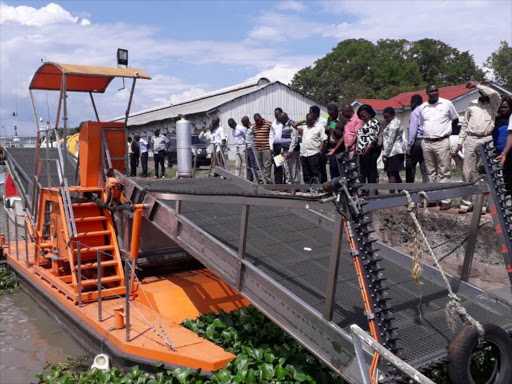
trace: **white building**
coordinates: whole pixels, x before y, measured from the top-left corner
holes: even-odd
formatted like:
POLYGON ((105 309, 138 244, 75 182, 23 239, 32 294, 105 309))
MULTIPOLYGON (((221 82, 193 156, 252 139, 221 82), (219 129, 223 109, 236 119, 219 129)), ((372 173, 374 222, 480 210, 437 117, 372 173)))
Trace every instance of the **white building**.
POLYGON ((253 115, 258 112, 265 120, 274 121, 274 108, 281 107, 291 119, 296 120, 304 119, 311 105, 318 105, 321 109, 321 114, 327 114, 326 107, 296 92, 286 85, 279 82, 271 82, 265 77, 258 80, 244 83, 215 91, 171 105, 159 107, 153 109, 130 114, 128 121, 129 135, 138 134, 142 137, 150 137, 157 128, 166 135, 175 133, 176 122, 181 115, 191 122, 196 133, 209 125, 214 117, 219 117, 221 126, 225 129, 228 139, 228 145, 233 143, 232 133, 227 121, 232 118, 239 124, 243 116, 248 116, 253 122, 253 115))

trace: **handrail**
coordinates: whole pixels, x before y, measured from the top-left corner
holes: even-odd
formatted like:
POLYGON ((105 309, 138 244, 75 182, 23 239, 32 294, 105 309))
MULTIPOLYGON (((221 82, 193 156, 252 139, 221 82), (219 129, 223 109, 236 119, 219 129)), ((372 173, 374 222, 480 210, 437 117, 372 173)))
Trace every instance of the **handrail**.
POLYGON ((66 222, 67 227, 68 231, 69 241, 77 236, 76 231, 76 226, 74 222, 74 217, 72 212, 71 199, 69 192, 69 187, 67 181, 67 179, 63 177, 62 170, 58 165, 57 168, 59 180, 59 187, 61 194, 66 222))
MULTIPOLYGON (((57 129, 54 129, 56 137, 58 154, 59 154, 59 163, 61 174, 64 175, 64 170, 63 163, 65 159, 64 159, 61 146, 60 143, 60 138, 57 129)), ((68 144, 64 143, 65 146, 68 146, 66 145, 68 144)))
POLYGON ((376 352, 385 360, 398 369, 406 374, 417 383, 422 384, 435 384, 435 382, 431 380, 395 355, 390 351, 384 347, 370 335, 355 324, 351 324, 350 328, 352 336, 352 340, 355 350, 361 376, 363 379, 363 384, 370 384, 369 372, 362 347, 361 340, 366 345, 376 352))

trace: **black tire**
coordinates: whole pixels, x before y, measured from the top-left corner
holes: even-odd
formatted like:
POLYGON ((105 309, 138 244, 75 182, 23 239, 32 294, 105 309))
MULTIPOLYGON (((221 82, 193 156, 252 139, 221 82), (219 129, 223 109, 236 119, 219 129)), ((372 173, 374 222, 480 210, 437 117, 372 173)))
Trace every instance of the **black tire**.
MULTIPOLYGON (((448 350, 448 360, 450 361, 447 368, 449 379, 452 384, 475 384, 470 369, 471 357, 477 348, 478 340, 478 332, 472 325, 466 325, 457 335, 454 340, 450 343, 448 350)), ((493 324, 482 324, 485 331, 484 341, 484 345, 490 347, 496 358, 493 370, 493 377, 488 380, 487 383, 500 384, 512 384, 512 341, 506 331, 499 327, 493 324)))

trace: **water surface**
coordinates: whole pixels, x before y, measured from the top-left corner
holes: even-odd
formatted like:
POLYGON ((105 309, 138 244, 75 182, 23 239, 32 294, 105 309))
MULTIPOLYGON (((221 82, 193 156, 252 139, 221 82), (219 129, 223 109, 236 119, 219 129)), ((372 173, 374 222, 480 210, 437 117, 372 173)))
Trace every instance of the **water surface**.
POLYGON ((36 303, 27 293, 20 291, 12 294, 6 293, 0 297, 0 384, 19 384, 38 383, 35 374, 41 373, 47 362, 65 362, 68 356, 77 357, 88 355, 87 351, 71 336, 63 326, 40 307, 36 303))

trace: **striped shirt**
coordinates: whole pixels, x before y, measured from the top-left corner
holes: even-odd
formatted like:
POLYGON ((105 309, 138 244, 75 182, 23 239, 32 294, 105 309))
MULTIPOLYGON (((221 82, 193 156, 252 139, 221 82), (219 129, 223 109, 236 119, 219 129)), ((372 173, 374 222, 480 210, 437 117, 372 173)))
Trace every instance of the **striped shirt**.
POLYGON ((269 138, 270 130, 272 125, 269 121, 262 119, 262 124, 258 125, 254 124, 253 127, 253 131, 255 148, 257 151, 270 150, 269 142, 269 138))

